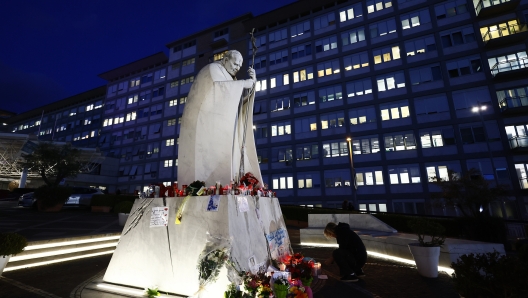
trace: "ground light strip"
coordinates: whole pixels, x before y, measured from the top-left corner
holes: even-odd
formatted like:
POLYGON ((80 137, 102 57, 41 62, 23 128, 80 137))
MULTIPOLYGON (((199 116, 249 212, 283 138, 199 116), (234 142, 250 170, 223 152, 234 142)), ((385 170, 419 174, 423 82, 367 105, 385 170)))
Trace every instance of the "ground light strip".
POLYGON ((30 264, 22 265, 18 266, 8 267, 4 269, 4 272, 17 270, 20 269, 28 268, 46 265, 51 264, 68 261, 91 257, 104 255, 107 254, 111 254, 115 251, 113 250, 108 250, 110 251, 106 251, 97 253, 88 254, 80 256, 71 257, 46 261, 30 264))
MULTIPOLYGON (((129 294, 144 296, 145 296, 145 294, 146 290, 141 291, 143 290, 128 288, 123 286, 119 286, 106 284, 100 283, 101 284, 97 284, 97 287, 108 290, 114 292, 124 293, 129 294)), ((160 293, 160 295, 155 297, 175 297, 168 294, 166 294, 170 296, 166 296, 160 293)), ((184 297, 182 296, 177 296, 180 297, 184 297)))
MULTIPOLYGON (((406 259, 392 256, 375 252, 367 251, 368 254, 376 257, 397 261, 415 266, 417 264, 412 260, 406 259)), ((336 244, 329 244, 309 243, 301 243, 301 245, 309 246, 322 247, 338 247, 338 245, 336 244)), ((450 268, 439 266, 438 265, 438 270, 441 271, 445 272, 450 275, 454 273, 454 270, 450 268)))
POLYGON ((32 250, 39 249, 56 247, 61 246, 71 245, 88 243, 112 240, 118 240, 120 237, 120 235, 116 235, 118 236, 113 236, 94 238, 79 240, 66 241, 62 242, 58 242, 43 244, 30 245, 25 248, 26 252, 28 250, 32 250))
POLYGON ((10 262, 14 262, 18 261, 34 259, 46 257, 55 256, 73 253, 78 252, 88 251, 105 248, 116 247, 117 243, 115 241, 114 243, 110 243, 83 247, 58 250, 51 251, 31 254, 11 257, 10 262))
POLYGON ((105 284, 97 284, 97 288, 98 287, 112 291, 116 292, 125 293, 131 294, 144 296, 145 292, 137 289, 132 289, 121 287, 114 286, 105 284))
MULTIPOLYGON (((400 258, 388 255, 368 251, 368 254, 374 256, 391 260, 399 261, 400 262, 407 263, 412 265, 416 265, 417 264, 413 261, 408 259, 400 258)), ((454 271, 453 269, 441 266, 438 266, 438 270, 441 271, 442 271, 450 275, 454 273, 454 271)))

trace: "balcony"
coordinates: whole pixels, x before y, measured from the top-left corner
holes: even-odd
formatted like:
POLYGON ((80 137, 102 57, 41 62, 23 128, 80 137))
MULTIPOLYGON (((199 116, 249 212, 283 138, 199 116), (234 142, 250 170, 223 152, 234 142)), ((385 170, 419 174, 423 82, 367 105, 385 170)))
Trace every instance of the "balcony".
POLYGON ((524 135, 525 136, 521 135, 522 136, 517 136, 509 139, 510 148, 513 150, 520 151, 528 151, 528 136, 524 135))
POLYGON ((526 96, 516 96, 518 97, 514 97, 506 98, 499 102, 499 106, 503 115, 510 115, 528 113, 528 97, 526 96))
POLYGON ((525 41, 528 37, 528 28, 526 24, 518 24, 515 22, 508 24, 501 24, 498 26, 492 26, 481 36, 487 48, 494 48, 508 45, 516 43, 525 41))
POLYGON ((511 0, 513 1, 505 0, 480 0, 475 6, 476 15, 480 18, 483 18, 499 14, 513 10, 517 7, 521 0, 511 0))
POLYGON ((517 78, 528 75, 528 60, 527 56, 522 58, 502 61, 497 63, 491 67, 491 73, 494 79, 498 80, 514 78, 517 78))

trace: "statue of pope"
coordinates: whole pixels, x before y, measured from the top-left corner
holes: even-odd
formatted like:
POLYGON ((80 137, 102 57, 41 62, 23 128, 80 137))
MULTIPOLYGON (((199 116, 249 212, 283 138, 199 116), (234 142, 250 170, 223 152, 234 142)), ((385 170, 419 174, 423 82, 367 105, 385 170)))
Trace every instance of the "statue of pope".
POLYGON ((200 70, 191 87, 183 113, 179 139, 177 179, 180 185, 188 185, 197 180, 206 182, 206 186, 214 185, 218 181, 224 185, 230 183, 235 177, 239 179, 239 171, 242 153, 244 157, 243 172, 250 172, 262 183, 262 177, 260 171, 253 134, 253 114, 254 92, 249 94, 249 98, 243 98, 243 89, 252 89, 256 81, 255 70, 250 67, 248 71, 250 79, 244 80, 237 80, 235 76, 241 67, 243 60, 242 55, 236 50, 227 51, 221 60, 209 64, 200 70), (244 134, 247 129, 245 139, 244 134))

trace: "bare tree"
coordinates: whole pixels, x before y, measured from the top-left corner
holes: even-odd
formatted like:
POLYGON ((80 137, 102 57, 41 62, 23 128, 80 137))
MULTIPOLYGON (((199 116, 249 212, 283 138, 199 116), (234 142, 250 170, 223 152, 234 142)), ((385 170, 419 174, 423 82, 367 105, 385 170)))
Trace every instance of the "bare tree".
POLYGON ((83 164, 80 159, 80 151, 77 149, 72 147, 71 144, 58 145, 48 142, 40 142, 32 153, 27 155, 23 156, 24 160, 19 163, 21 167, 40 174, 44 182, 49 186, 58 186, 61 181, 65 178, 72 177, 76 177, 81 171, 83 164))
POLYGON ((507 194, 507 188, 503 185, 499 185, 490 188, 491 182, 484 179, 479 170, 473 168, 461 175, 451 170, 448 171, 448 177, 444 179, 438 177, 434 177, 432 182, 441 188, 441 193, 434 193, 432 197, 437 201, 442 200, 448 205, 457 207, 466 216, 478 217, 487 214, 486 212, 491 202, 498 201, 507 194))

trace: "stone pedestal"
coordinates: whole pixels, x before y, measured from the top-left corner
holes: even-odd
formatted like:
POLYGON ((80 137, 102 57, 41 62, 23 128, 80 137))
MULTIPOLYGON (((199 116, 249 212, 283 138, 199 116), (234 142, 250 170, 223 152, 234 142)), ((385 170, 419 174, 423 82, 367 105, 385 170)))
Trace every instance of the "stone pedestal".
MULTIPOLYGON (((272 255, 281 252, 291 252, 289 239, 279 203, 277 198, 257 197, 247 196, 248 211, 240 212, 237 196, 231 195, 222 195, 219 200, 218 211, 207 211, 209 196, 191 197, 186 203, 181 224, 175 224, 176 213, 183 201, 184 197, 168 198, 164 199, 160 198, 150 199, 137 199, 124 229, 123 234, 133 225, 137 209, 145 205, 145 212, 136 225, 126 235, 122 235, 104 277, 104 282, 143 288, 156 286, 160 291, 189 296, 195 294, 199 287, 199 277, 197 267, 200 255, 206 245, 208 235, 230 239, 232 259, 239 264, 242 270, 250 271, 250 258, 254 257, 256 265, 268 261, 268 246, 272 255), (150 227, 151 213, 152 207, 168 207, 168 225, 163 227, 150 227), (277 234, 282 236, 276 241, 273 237, 277 234)), ((229 283, 225 269, 223 269, 217 282, 208 286, 208 293, 214 293, 213 297, 222 297, 229 283)))

